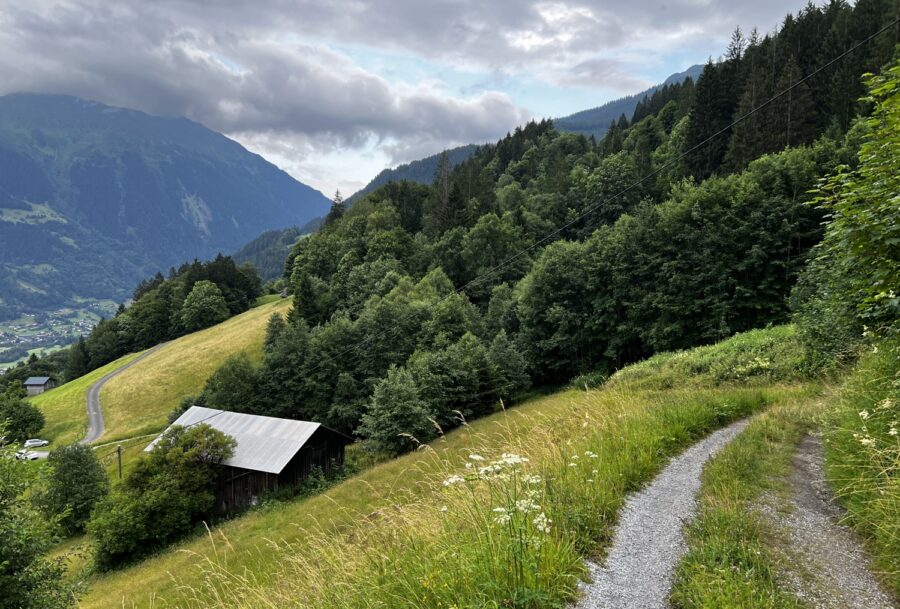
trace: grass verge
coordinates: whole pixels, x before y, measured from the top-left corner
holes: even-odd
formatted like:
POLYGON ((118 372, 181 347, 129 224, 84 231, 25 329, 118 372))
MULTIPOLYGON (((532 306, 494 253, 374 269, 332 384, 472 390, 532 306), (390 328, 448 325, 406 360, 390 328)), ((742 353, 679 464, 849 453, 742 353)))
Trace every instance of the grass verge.
POLYGON ((678 609, 789 609, 803 607, 795 597, 781 589, 776 580, 777 566, 781 558, 770 543, 772 532, 754 506, 760 502, 764 493, 786 493, 785 481, 790 469, 795 448, 812 424, 814 416, 821 411, 821 400, 807 393, 778 404, 754 418, 746 430, 706 465, 702 478, 699 516, 687 530, 688 551, 678 567, 671 597, 672 606, 678 609))
POLYGON ((825 443, 826 471, 840 502, 847 510, 847 522, 862 535, 867 543, 876 573, 893 593, 900 599, 900 340, 879 345, 873 352, 863 356, 832 402, 829 415, 825 420, 825 443))

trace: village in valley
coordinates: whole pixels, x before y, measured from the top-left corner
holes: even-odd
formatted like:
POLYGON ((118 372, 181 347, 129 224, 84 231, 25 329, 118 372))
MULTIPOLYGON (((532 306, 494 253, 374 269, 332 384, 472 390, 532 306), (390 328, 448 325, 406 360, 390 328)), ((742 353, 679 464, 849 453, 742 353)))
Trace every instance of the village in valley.
POLYGON ((110 316, 115 313, 116 305, 113 301, 98 301, 89 302, 82 308, 66 307, 49 311, 23 315, 13 320, 0 321, 0 376, 8 369, 32 355, 43 356, 68 346, 80 336, 87 336, 101 318, 110 316))

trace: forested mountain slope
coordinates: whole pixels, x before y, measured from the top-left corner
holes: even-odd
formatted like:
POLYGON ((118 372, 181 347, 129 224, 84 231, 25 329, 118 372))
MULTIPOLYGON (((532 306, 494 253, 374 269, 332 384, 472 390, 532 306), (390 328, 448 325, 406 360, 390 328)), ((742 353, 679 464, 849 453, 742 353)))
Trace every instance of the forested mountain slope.
POLYGON ((639 93, 611 101, 598 107, 585 110, 563 117, 554 119, 554 125, 561 131, 579 133, 601 139, 609 129, 610 124, 619 120, 622 115, 630 120, 640 102, 649 97, 667 85, 681 84, 688 78, 695 82, 699 77, 703 69, 703 65, 695 65, 682 72, 671 75, 662 83, 639 93))
MULTIPOLYGON (((383 170, 364 187, 347 199, 347 204, 352 204, 379 187, 391 182, 408 181, 427 184, 432 181, 440 159, 443 153, 438 153, 428 157, 400 165, 396 168, 383 170)), ((452 166, 456 166, 473 154, 477 147, 475 143, 446 150, 446 154, 452 166)))
POLYGON ((328 210, 328 199, 235 142, 188 119, 160 117, 65 96, 15 94, 0 99, 0 319, 50 307, 77 304, 84 299, 103 298, 123 300, 136 281, 192 258, 209 258, 221 251, 231 252, 266 230, 302 224, 328 210))

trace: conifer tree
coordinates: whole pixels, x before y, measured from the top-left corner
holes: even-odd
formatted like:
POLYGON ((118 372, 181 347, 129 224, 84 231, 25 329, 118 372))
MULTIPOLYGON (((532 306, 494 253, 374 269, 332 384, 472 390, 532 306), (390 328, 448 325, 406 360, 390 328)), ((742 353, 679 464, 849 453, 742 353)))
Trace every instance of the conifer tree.
POLYGON ((344 214, 346 210, 346 205, 339 189, 337 189, 333 198, 331 207, 325 219, 324 225, 327 227, 332 225, 338 221, 344 214))

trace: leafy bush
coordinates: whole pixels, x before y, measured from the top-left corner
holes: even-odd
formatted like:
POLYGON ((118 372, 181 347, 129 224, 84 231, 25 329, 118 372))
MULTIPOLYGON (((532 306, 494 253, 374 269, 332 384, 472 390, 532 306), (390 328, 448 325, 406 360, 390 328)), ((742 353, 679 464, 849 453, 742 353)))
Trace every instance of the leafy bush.
POLYGON ((83 531, 89 519, 95 504, 107 495, 109 490, 109 479, 93 449, 86 445, 74 444, 59 448, 51 452, 48 459, 51 468, 46 487, 36 496, 35 501, 47 515, 58 517, 63 530, 70 535, 83 531))
POLYGON ((880 76, 869 75, 864 79, 870 94, 863 100, 874 105, 873 115, 863 121, 864 133, 858 156, 860 165, 854 170, 844 164, 820 184, 816 201, 831 214, 824 240, 815 250, 816 258, 807 270, 794 294, 795 320, 801 330, 801 336, 815 363, 821 365, 853 351, 861 342, 861 335, 894 336, 900 333, 900 218, 897 196, 900 189, 900 106, 900 61, 896 61, 880 76))
POLYGON ((259 375, 246 353, 242 352, 228 357, 218 369, 208 379, 200 399, 202 403, 210 407, 237 412, 246 412, 252 409, 259 396, 259 375))
POLYGON ((144 555, 181 537, 210 514, 214 507, 216 486, 222 470, 217 466, 234 453, 235 440, 204 423, 188 428, 176 426, 165 431, 149 454, 141 458, 122 483, 98 505, 88 525, 88 530, 95 540, 95 557, 99 568, 110 568, 122 562, 144 555))
POLYGON ((35 437, 44 426, 45 420, 43 413, 35 406, 24 400, 13 398, 0 398, 0 424, 5 423, 5 434, 10 441, 19 442, 35 437))
MULTIPOLYGON (((55 541, 53 533, 55 522, 44 518, 26 499, 26 491, 29 485, 29 469, 26 464, 12 458, 11 449, 0 448, 0 552, 0 606, 19 609, 63 609, 76 605, 72 587, 63 580, 64 568, 61 560, 51 561, 44 557, 55 541)), ((4 436, 6 432, 0 423, 0 436, 4 436)))

